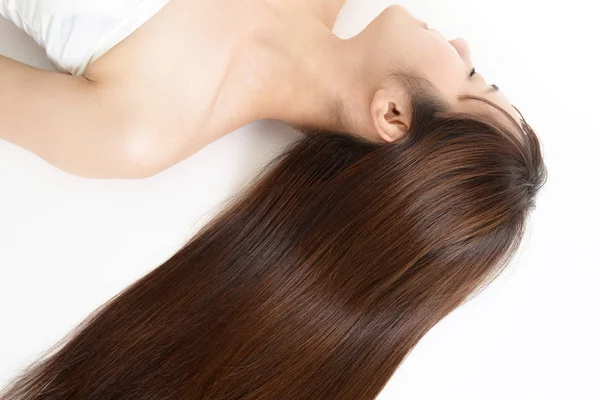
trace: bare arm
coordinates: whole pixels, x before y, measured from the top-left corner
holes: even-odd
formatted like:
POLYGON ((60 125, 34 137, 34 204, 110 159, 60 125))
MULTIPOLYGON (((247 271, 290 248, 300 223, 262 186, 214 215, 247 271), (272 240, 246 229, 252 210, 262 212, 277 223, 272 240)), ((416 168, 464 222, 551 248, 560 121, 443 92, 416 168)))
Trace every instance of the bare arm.
POLYGON ((127 121, 126 114, 113 107, 109 98, 101 93, 98 83, 90 81, 85 78, 41 70, 0 55, 0 138, 31 151, 55 166, 69 173, 90 178, 137 177, 145 176, 143 165, 126 153, 124 144, 127 121))

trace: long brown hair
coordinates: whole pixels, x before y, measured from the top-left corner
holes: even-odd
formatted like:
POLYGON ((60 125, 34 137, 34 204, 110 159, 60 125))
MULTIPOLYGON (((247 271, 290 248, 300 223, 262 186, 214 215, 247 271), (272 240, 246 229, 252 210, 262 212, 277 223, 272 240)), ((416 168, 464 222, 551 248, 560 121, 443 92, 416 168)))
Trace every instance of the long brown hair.
POLYGON ((534 197, 547 178, 537 137, 524 120, 509 126, 487 117, 451 112, 422 85, 412 93, 412 122, 409 134, 393 143, 378 144, 344 133, 311 131, 276 158, 212 220, 167 261, 103 305, 0 394, 1 399, 43 400, 86 399, 374 399, 412 348, 440 320, 494 278, 505 267, 520 243, 528 213, 534 208, 534 197))

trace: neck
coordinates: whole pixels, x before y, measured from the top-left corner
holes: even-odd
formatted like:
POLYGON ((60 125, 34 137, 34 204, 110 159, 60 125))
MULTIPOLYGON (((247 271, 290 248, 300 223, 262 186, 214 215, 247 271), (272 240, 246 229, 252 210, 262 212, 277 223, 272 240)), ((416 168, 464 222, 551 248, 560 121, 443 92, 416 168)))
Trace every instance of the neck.
POLYGON ((369 97, 366 82, 360 80, 362 70, 360 61, 362 58, 349 43, 327 32, 323 36, 308 43, 298 44, 294 53, 285 54, 280 60, 282 74, 265 85, 263 89, 265 98, 269 100, 261 110, 266 118, 278 119, 298 128, 306 128, 332 130, 340 130, 346 132, 359 129, 349 121, 357 118, 356 109, 368 110, 369 97))
POLYGON ((344 40, 337 37, 319 23, 301 33, 279 27, 279 32, 270 32, 259 35, 236 57, 220 95, 225 115, 237 115, 237 120, 231 121, 226 129, 233 130, 254 120, 265 119, 278 119, 300 129, 318 129, 355 134, 374 140, 377 136, 371 121, 369 111, 370 103, 380 76, 368 69, 368 54, 358 37, 344 40))

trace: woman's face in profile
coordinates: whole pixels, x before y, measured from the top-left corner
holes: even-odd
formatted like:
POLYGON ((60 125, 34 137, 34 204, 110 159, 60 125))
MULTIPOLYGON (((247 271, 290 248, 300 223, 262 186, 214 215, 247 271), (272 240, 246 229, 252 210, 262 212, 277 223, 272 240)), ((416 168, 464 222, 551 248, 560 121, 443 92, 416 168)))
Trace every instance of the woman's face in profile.
POLYGON ((370 47, 378 53, 387 55, 387 57, 378 57, 379 60, 392 60, 387 68, 392 72, 412 73, 429 80, 440 92, 449 103, 456 107, 457 111, 472 111, 472 107, 482 107, 472 102, 466 102, 457 100, 460 95, 473 95, 485 98, 500 106, 519 121, 519 116, 503 93, 494 85, 487 84, 482 76, 477 71, 473 74, 474 66, 471 58, 469 46, 466 40, 462 39, 448 40, 440 33, 412 15, 403 6, 392 6, 387 8, 364 30, 370 47), (397 71, 399 66, 402 71, 397 71))

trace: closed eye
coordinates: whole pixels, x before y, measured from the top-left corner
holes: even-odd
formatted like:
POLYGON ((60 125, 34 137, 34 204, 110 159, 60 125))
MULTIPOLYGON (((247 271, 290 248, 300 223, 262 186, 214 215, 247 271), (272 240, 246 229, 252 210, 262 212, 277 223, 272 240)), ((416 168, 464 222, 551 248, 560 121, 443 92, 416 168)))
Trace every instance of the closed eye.
MULTIPOLYGON (((490 84, 490 89, 489 91, 495 92, 499 91, 499 87, 497 85, 493 84, 491 86, 490 84)), ((472 68, 471 72, 469 74, 469 78, 470 78, 476 74, 476 72, 475 68, 472 68)))

